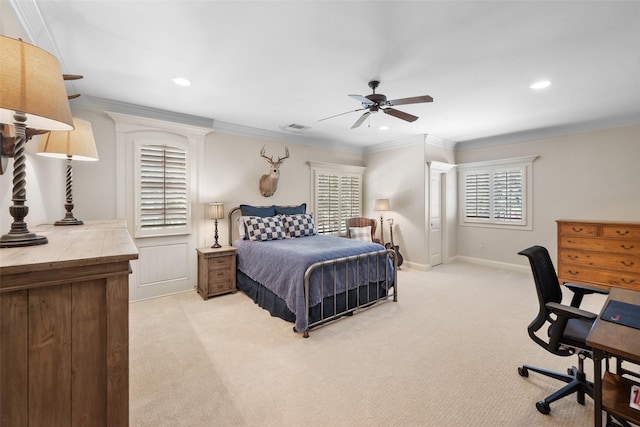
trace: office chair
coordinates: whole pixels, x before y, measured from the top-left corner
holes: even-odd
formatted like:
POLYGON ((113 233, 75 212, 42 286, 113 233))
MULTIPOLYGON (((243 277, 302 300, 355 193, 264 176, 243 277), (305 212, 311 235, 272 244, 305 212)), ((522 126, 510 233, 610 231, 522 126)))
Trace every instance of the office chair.
POLYGON ((584 358, 592 358, 592 350, 585 342, 597 315, 579 308, 583 296, 594 293, 607 294, 607 290, 582 285, 566 283, 565 287, 574 293, 570 307, 562 304, 562 291, 553 265, 547 249, 541 246, 533 246, 517 253, 529 259, 535 282, 539 304, 539 312, 527 328, 531 339, 551 353, 561 356, 568 356, 578 353, 578 369, 574 366, 568 369, 566 374, 551 371, 527 365, 518 367, 519 376, 527 377, 530 370, 562 381, 567 383, 564 387, 535 404, 541 414, 548 414, 550 410, 550 403, 576 392, 578 404, 585 405, 585 394, 593 398, 593 383, 587 380, 584 371, 584 358), (547 329, 547 339, 540 338, 536 333, 546 324, 550 325, 547 329))

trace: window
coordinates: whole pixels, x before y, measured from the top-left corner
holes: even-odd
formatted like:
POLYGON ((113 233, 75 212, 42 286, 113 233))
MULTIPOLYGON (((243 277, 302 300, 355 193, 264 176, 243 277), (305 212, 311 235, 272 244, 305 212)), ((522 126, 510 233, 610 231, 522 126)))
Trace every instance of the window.
POLYGON ((316 228, 320 234, 346 234, 346 219, 361 216, 362 194, 362 177, 363 167, 312 163, 311 163, 313 176, 314 210, 316 228))
POLYGON ((532 164, 536 157, 511 159, 487 162, 462 164, 458 165, 460 176, 460 189, 461 225, 476 225, 513 227, 531 229, 531 215, 532 209, 531 196, 532 164))
POLYGON ((136 233, 136 237, 152 236, 175 234, 184 234, 189 232, 190 224, 188 165, 187 150, 177 144, 173 145, 163 141, 156 141, 138 141, 136 149, 137 174, 136 233))

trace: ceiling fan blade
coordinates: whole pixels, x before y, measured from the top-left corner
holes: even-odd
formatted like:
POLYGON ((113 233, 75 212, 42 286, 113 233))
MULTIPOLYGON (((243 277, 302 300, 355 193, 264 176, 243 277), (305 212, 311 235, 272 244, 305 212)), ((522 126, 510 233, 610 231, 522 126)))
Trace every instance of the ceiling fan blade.
POLYGON ((375 103, 364 96, 360 95, 349 94, 348 96, 356 100, 365 105, 369 106, 374 104, 375 103))
POLYGON ((367 111, 352 125, 351 129, 353 129, 359 127, 371 113, 368 111, 367 111))
POLYGON ((387 101, 386 105, 392 106, 409 104, 422 103, 433 102, 433 98, 428 95, 424 95, 426 96, 421 96, 405 98, 387 101))
POLYGON ((336 117, 355 112, 364 110, 366 108, 362 108, 354 110, 353 110, 335 115, 318 120, 318 121, 322 121, 336 117))
POLYGON ((385 112, 385 113, 401 119, 409 122, 413 122, 417 120, 418 118, 419 117, 391 108, 386 108, 382 110, 385 112))

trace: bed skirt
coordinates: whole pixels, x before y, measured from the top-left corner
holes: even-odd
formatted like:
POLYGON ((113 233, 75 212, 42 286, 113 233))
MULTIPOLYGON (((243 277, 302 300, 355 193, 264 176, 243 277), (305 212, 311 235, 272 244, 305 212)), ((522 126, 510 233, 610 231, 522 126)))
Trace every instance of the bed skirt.
MULTIPOLYGON (((368 304, 372 304, 379 300, 387 297, 387 289, 385 289, 384 282, 377 284, 359 286, 359 298, 356 298, 356 289, 350 289, 347 299, 344 292, 338 294, 335 300, 335 308, 333 296, 324 297, 323 303, 310 307, 310 316, 309 323, 314 323, 326 319, 357 307, 358 300, 360 308, 368 304), (348 310, 345 306, 348 299, 349 305, 348 310)), ((237 286, 258 305, 269 312, 273 316, 278 317, 289 322, 295 323, 296 317, 294 313, 288 308, 284 300, 279 297, 269 289, 252 279, 238 269, 237 274, 237 286)), ((352 314, 350 310, 346 315, 352 314)))

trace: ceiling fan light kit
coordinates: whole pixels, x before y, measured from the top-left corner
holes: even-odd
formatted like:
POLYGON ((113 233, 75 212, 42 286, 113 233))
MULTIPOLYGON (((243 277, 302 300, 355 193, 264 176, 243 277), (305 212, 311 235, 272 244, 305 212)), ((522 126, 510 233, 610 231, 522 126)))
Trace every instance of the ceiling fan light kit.
POLYGON ((381 110, 385 113, 397 118, 410 122, 416 121, 418 117, 402 111, 392 108, 392 106, 422 103, 433 102, 433 98, 428 95, 390 100, 383 94, 376 93, 376 88, 379 86, 380 82, 376 80, 372 80, 367 85, 372 89, 373 93, 366 96, 351 94, 348 96, 360 102, 363 108, 332 116, 320 120, 325 120, 353 112, 368 110, 351 126, 351 130, 357 128, 369 117, 371 113, 375 113, 381 110))

